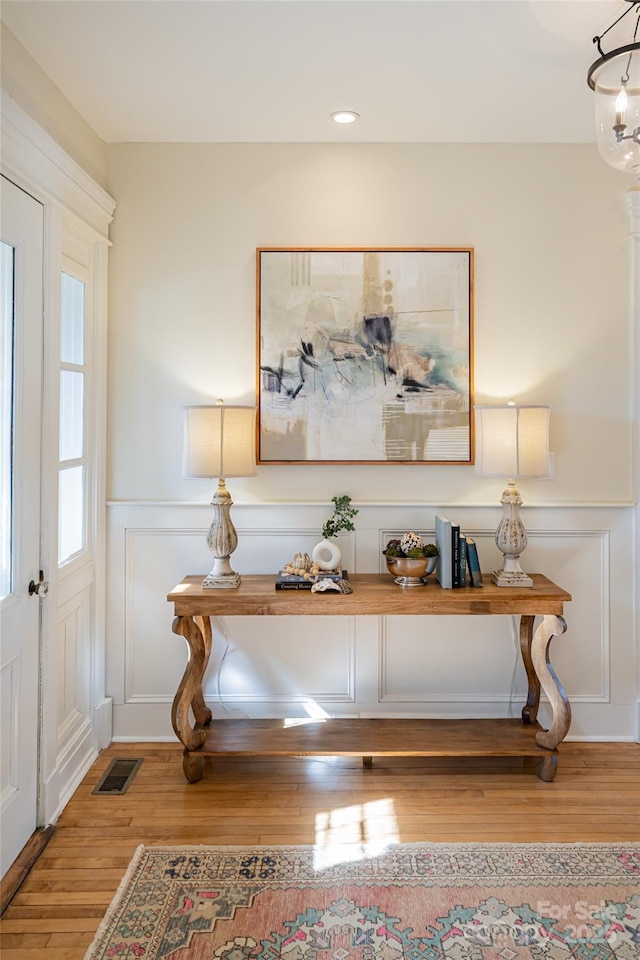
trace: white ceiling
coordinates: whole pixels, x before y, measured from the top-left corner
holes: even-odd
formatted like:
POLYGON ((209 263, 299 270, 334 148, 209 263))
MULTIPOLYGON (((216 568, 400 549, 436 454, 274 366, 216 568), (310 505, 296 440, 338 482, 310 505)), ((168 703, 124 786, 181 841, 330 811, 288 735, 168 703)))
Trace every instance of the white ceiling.
POLYGON ((106 142, 157 141, 589 142, 594 140, 593 96, 586 83, 586 70, 597 54, 591 40, 628 4, 612 0, 254 0, 2 0, 1 18, 83 117, 106 142), (337 108, 359 111, 362 120, 349 127, 339 127, 328 119, 337 108))

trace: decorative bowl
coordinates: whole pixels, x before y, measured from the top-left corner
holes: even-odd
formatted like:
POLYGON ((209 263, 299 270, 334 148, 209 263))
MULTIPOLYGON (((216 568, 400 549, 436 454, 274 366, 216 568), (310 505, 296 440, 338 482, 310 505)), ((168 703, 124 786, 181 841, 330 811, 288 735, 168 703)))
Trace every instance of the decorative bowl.
POLYGON ((419 558, 391 557, 385 557, 388 571, 395 579, 395 583, 404 586, 417 586, 426 584, 428 575, 432 573, 437 567, 439 556, 419 558))

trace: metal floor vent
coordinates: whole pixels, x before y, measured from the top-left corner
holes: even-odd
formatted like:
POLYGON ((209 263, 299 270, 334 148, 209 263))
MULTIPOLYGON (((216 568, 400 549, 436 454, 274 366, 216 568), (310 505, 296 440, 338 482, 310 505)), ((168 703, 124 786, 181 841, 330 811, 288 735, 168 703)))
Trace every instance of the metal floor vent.
POLYGON ((102 794, 123 795, 129 787, 144 759, 130 758, 116 758, 110 763, 102 777, 93 790, 92 794, 102 794))

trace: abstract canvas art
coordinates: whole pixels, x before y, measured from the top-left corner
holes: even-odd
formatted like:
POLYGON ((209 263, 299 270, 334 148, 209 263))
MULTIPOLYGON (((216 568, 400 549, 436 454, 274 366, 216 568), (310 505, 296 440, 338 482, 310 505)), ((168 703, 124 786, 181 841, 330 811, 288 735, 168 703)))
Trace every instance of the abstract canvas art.
POLYGON ((472 403, 473 255, 472 248, 369 248, 365 249, 263 248, 257 250, 258 350, 258 463, 473 463, 472 403))

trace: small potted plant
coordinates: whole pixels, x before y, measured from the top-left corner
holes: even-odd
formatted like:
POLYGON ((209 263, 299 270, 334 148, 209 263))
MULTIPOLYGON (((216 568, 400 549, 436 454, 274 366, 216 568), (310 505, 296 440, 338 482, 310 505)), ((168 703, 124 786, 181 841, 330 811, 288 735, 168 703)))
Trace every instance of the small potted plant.
POLYGON ((353 519, 358 513, 358 509, 351 507, 351 498, 347 495, 333 496, 332 501, 335 510, 332 515, 324 524, 322 530, 323 540, 314 547, 311 557, 321 570, 336 570, 340 568, 342 556, 341 548, 331 539, 343 531, 351 532, 355 529, 353 519))
POLYGON ((383 554, 386 559, 388 571, 393 575, 397 584, 404 586, 418 586, 426 583, 428 575, 434 571, 438 563, 439 551, 436 545, 431 543, 425 543, 421 536, 413 532, 407 532, 402 537, 389 540, 383 554))

